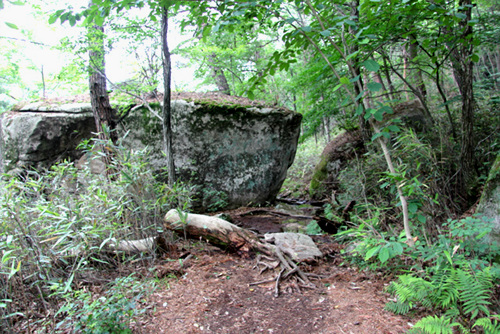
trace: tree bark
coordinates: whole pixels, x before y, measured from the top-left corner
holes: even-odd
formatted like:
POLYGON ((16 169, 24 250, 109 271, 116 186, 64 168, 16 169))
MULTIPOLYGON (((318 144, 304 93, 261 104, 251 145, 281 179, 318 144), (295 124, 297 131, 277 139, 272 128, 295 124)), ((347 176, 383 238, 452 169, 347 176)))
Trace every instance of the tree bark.
POLYGON ((417 67, 416 63, 416 59, 418 56, 418 46, 416 38, 414 35, 410 35, 408 50, 409 55, 412 66, 409 70, 413 81, 417 91, 419 95, 419 100, 423 103, 421 104, 426 104, 427 94, 425 83, 423 79, 422 71, 417 67))
MULTIPOLYGON (((95 25, 89 28, 89 89, 93 114, 99 139, 106 141, 109 139, 116 145, 118 139, 116 131, 116 124, 113 110, 110 104, 109 97, 107 90, 105 68, 104 27, 95 25)), ((106 166, 110 164, 112 159, 112 151, 106 145, 102 145, 106 166)))
POLYGON ((470 192, 471 187, 476 175, 475 168, 475 161, 474 118, 474 111, 475 105, 473 87, 473 72, 474 66, 471 57, 473 55, 472 26, 467 23, 471 20, 472 9, 471 0, 460 0, 459 5, 462 13, 466 15, 466 19, 462 20, 459 24, 461 31, 460 44, 452 50, 450 60, 451 58, 453 73, 462 97, 462 131, 460 161, 458 176, 459 190, 466 198, 470 192))
POLYGON ((168 44, 168 13, 169 7, 167 6, 163 8, 162 19, 162 43, 163 65, 164 89, 164 93, 162 110, 163 118, 163 128, 164 150, 167 162, 168 178, 168 182, 169 186, 173 186, 175 182, 175 168, 173 154, 172 138, 173 138, 171 122, 172 113, 171 112, 171 62, 168 44))
POLYGON ((208 62, 210 67, 212 71, 212 77, 213 77, 219 92, 229 95, 231 95, 230 90, 230 88, 226 77, 223 70, 217 64, 216 59, 217 57, 215 53, 208 57, 208 62))
POLYGON ((165 215, 165 227, 173 231, 182 236, 197 239, 203 238, 215 246, 235 252, 243 256, 249 256, 254 252, 262 252, 268 254, 272 254, 272 248, 268 245, 259 241, 257 235, 219 218, 196 214, 191 214, 180 212, 176 209, 172 209, 165 215))

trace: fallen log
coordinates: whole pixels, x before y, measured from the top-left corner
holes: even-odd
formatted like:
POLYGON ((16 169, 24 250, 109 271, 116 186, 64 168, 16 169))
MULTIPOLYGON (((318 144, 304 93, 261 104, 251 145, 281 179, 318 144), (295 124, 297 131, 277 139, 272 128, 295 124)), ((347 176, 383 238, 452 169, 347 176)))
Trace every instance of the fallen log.
MULTIPOLYGON (((276 277, 269 281, 275 282, 275 297, 279 297, 279 285, 281 281, 293 277, 298 291, 300 291, 300 287, 315 288, 316 286, 299 267, 300 262, 323 256, 312 242, 308 236, 297 235, 293 233, 279 233, 268 235, 263 243, 257 235, 250 231, 239 227, 220 218, 203 215, 186 213, 173 209, 168 212, 165 217, 165 227, 183 236, 198 239, 202 238, 214 245, 237 253, 247 258, 254 252, 263 253, 269 257, 258 254, 256 267, 264 266, 262 272, 268 269, 274 270, 279 266, 280 270, 276 277), (310 251, 311 245, 318 251, 310 251), (301 256, 304 251, 309 255, 301 256), (266 263, 261 259, 265 259, 271 263, 266 263), (269 242, 274 242, 274 245, 269 242)), ((262 282, 249 283, 255 285, 262 284, 262 282)))
POLYGON ((215 246, 226 249, 244 256, 248 256, 253 252, 261 252, 267 254, 272 254, 273 250, 269 245, 260 241, 257 235, 250 231, 239 227, 222 219, 215 217, 181 212, 175 209, 171 209, 165 216, 165 227, 173 231, 182 236, 196 239, 203 238, 215 246))

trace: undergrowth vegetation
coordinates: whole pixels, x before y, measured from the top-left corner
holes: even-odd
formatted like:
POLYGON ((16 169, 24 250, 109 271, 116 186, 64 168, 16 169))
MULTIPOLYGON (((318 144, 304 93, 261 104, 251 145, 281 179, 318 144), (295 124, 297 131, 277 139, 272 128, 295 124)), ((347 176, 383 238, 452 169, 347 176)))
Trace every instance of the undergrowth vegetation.
POLYGON ((160 232, 167 239, 174 238, 162 230, 163 215, 171 208, 186 208, 190 202, 190 189, 180 184, 170 187, 161 182, 162 175, 154 175, 147 162, 148 150, 132 152, 119 144, 115 146, 97 141, 83 143, 82 148, 86 151, 87 163, 78 169, 73 162, 62 162, 43 174, 32 170, 22 178, 5 175, 0 182, 0 250, 1 254, 0 275, 0 315, 2 320, 0 327, 4 332, 12 332, 12 327, 18 320, 30 318, 22 312, 28 311, 54 315, 40 318, 49 328, 79 331, 86 333, 126 333, 131 315, 139 311, 133 305, 146 290, 131 276, 126 279, 117 278, 103 297, 96 300, 94 294, 85 287, 95 281, 114 281, 109 277, 101 277, 103 272, 113 272, 125 274, 131 270, 125 267, 137 261, 147 264, 155 258, 155 249, 149 253, 126 254, 115 249, 121 240, 133 240, 157 236, 160 232), (102 154, 99 148, 104 146, 114 152, 114 160, 105 173, 93 174, 89 165, 99 162, 102 154), (108 331, 119 323, 123 331, 108 331), (67 317, 72 321, 60 321, 67 317))
MULTIPOLYGON (((401 129, 396 136, 389 140, 396 165, 395 173, 388 172, 383 156, 372 143, 366 143, 366 152, 347 162, 347 167, 342 169, 338 175, 334 175, 337 185, 331 187, 331 196, 325 199, 324 215, 332 221, 343 224, 336 235, 337 241, 348 244, 344 255, 346 260, 362 269, 381 271, 397 277, 387 290, 393 299, 386 304, 386 309, 397 314, 408 314, 412 315, 431 314, 416 322, 410 333, 500 333, 500 327, 500 246, 489 238, 494 224, 482 215, 464 214, 464 204, 472 199, 456 193, 454 174, 458 155, 456 147, 450 147, 445 133, 416 133, 410 129, 401 129), (401 210, 396 184, 400 184, 402 192, 408 199, 408 208, 414 244, 410 246, 403 230, 401 210), (343 214, 343 209, 354 200, 356 204, 347 221, 343 214)), ((488 135, 478 148, 483 154, 481 160, 481 171, 486 174, 478 176, 474 201, 480 196, 480 184, 486 180, 486 176, 498 150, 496 139, 488 135)), ((298 152, 298 166, 304 166, 301 160, 319 152, 304 144, 298 152)), ((291 179, 308 179, 309 175, 300 174, 301 169, 291 168, 291 179)), ((491 124, 485 124, 485 128, 490 129, 491 124)), ((306 143, 314 141, 309 138, 306 143)))

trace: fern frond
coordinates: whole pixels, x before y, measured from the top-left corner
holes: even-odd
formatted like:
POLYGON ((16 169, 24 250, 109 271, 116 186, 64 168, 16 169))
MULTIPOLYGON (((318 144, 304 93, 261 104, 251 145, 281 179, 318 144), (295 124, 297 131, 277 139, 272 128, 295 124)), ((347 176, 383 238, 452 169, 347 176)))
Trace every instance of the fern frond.
POLYGON ((444 309, 455 306, 459 298, 459 290, 458 290, 454 275, 450 274, 451 275, 443 275, 438 278, 435 282, 437 288, 436 292, 432 295, 432 299, 434 304, 444 309))
POLYGON ((422 319, 418 322, 415 325, 408 333, 436 334, 453 334, 453 327, 451 323, 451 320, 443 316, 442 317, 434 316, 429 316, 422 319))
POLYGON ((478 326, 482 327, 485 333, 486 334, 495 334, 500 333, 500 316, 495 316, 494 315, 493 320, 489 318, 481 318, 476 321, 473 326, 473 328, 477 326, 478 326))
POLYGON ((489 316, 490 312, 487 305, 492 304, 489 301, 491 298, 492 279, 487 270, 482 271, 477 274, 459 269, 457 269, 458 286, 460 290, 459 299, 463 304, 464 314, 470 314, 471 319, 475 318, 481 312, 487 316, 489 316))
POLYGON ((411 304, 406 302, 402 302, 399 300, 396 302, 389 302, 385 305, 384 309, 388 311, 392 312, 396 314, 403 315, 408 313, 412 306, 411 304))

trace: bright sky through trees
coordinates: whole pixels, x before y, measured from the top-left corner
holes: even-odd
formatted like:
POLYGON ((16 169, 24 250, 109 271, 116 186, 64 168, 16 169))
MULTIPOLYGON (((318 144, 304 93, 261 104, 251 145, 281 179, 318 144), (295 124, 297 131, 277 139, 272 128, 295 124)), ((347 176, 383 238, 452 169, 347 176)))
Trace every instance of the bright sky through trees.
MULTIPOLYGON (((71 28, 68 23, 61 25, 59 21, 51 25, 48 22, 50 13, 65 6, 63 2, 50 3, 50 1, 35 1, 21 6, 4 3, 5 8, 0 11, 0 45, 3 49, 6 45, 17 50, 16 56, 9 59, 0 59, 4 66, 19 66, 20 79, 24 84, 19 86, 13 93, 16 98, 27 97, 23 88, 37 84, 40 86, 42 81, 42 67, 45 79, 58 76, 64 66, 68 66, 79 57, 69 52, 63 52, 54 48, 60 45, 61 39, 67 37, 76 41, 84 35, 85 29, 77 26, 71 28)), ((130 79, 137 70, 137 60, 126 49, 126 42, 118 41, 113 44, 113 48, 106 57, 106 70, 109 80, 114 83, 119 83, 130 79)), ((194 80, 194 69, 187 65, 188 61, 173 53, 173 90, 196 90, 200 80, 194 80)), ((172 51, 180 43, 190 36, 182 36, 177 28, 172 23, 169 33, 169 41, 172 51)), ((67 93, 56 88, 46 93, 48 97, 67 93)), ((80 7, 76 1, 70 2, 74 8, 80 7)), ((82 85, 86 85, 86 78, 82 78, 82 85)), ((144 46, 137 45, 137 49, 144 46)), ((137 9, 135 14, 140 15, 137 9)))

